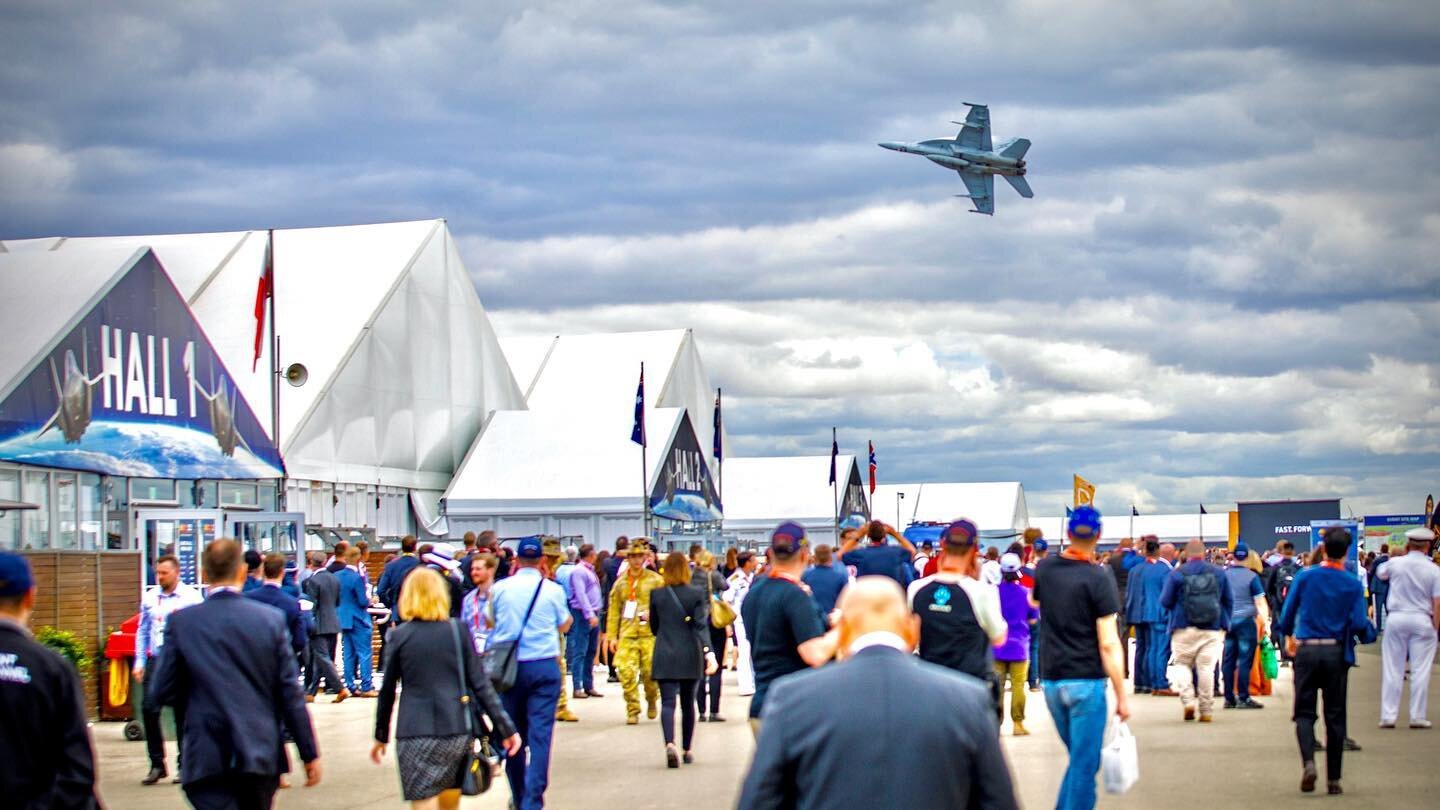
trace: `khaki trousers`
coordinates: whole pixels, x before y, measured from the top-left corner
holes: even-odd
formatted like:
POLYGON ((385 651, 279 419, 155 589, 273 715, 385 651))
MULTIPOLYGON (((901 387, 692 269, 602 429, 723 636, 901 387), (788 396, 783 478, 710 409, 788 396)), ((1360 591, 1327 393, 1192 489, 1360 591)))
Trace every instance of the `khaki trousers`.
POLYGON ((1190 707, 1196 705, 1198 692, 1198 706, 1200 715, 1207 716, 1212 714, 1214 695, 1214 670, 1223 653, 1224 632, 1219 630, 1205 630, 1193 627, 1187 627, 1175 631, 1171 638, 1172 655, 1169 662, 1168 673, 1171 685, 1178 688, 1183 706, 1190 707))

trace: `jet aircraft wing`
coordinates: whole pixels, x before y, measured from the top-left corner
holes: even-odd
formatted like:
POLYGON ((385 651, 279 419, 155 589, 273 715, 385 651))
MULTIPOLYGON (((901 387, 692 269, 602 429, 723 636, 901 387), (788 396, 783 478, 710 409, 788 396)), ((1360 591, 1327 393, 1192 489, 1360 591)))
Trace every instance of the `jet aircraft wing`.
POLYGON ((988 107, 984 105, 970 105, 971 108, 956 139, 959 146, 988 151, 993 151, 988 107))
POLYGON ((961 195, 970 197, 975 207, 974 212, 993 215, 994 209, 994 174, 956 170, 967 187, 968 195, 961 195))

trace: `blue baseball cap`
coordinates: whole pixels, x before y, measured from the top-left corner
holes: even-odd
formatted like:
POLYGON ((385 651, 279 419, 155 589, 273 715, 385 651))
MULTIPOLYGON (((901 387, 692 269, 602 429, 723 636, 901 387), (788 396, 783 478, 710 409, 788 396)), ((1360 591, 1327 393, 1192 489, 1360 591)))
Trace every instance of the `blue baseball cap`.
POLYGON ((540 559, 543 555, 543 546, 542 539, 537 535, 522 538, 518 541, 516 551, 516 556, 523 559, 540 559))
POLYGON ((1037 538, 1032 544, 1033 549, 1038 552, 1048 552, 1048 541, 1043 538, 1037 538))
POLYGON ((789 556, 808 545, 804 527, 795 521, 786 521, 778 526, 772 531, 771 540, 771 553, 782 556, 789 556))
POLYGON ((1234 559, 1239 560, 1243 560, 1247 559, 1250 553, 1250 550, 1246 544, 1242 542, 1238 542, 1233 551, 1234 559))
POLYGON ((9 552, 0 552, 0 597, 11 597, 25 595, 35 585, 28 560, 21 555, 9 552))
POLYGON ((961 518, 949 524, 941 535, 941 539, 944 544, 955 548, 965 549, 975 545, 978 537, 978 530, 975 524, 967 518, 961 518))
POLYGON ((1069 536, 1077 540, 1086 541, 1097 538, 1101 535, 1102 523, 1101 513, 1092 506, 1088 505, 1082 505, 1077 507, 1072 511, 1067 524, 1067 532, 1069 536))

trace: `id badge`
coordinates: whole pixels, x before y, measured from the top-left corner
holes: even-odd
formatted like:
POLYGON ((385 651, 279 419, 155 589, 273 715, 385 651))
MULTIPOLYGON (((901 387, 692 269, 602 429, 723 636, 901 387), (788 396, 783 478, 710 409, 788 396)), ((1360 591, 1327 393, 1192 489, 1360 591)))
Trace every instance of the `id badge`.
POLYGON ((630 600, 625 603, 622 614, 622 618, 626 620, 634 619, 636 617, 638 609, 638 603, 634 600, 630 600))
POLYGON ((483 655, 485 651, 487 640, 486 638, 478 634, 472 634, 472 640, 477 654, 483 655))

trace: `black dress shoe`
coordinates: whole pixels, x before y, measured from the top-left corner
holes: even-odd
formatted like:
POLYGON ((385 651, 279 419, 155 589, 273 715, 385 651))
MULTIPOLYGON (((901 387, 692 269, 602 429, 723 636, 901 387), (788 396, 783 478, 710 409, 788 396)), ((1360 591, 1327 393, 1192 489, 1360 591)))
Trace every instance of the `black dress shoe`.
POLYGON ((1317 772, 1314 762, 1305 762, 1303 766, 1302 777, 1300 788, 1301 792, 1309 793, 1314 791, 1317 778, 1317 772))
POLYGON ((1253 699, 1248 699, 1237 704, 1237 708, 1242 709, 1248 709, 1252 710, 1259 709, 1265 709, 1264 705, 1253 699))
POLYGON ((1327 795, 1339 795, 1344 794, 1339 781, 1329 781, 1327 784, 1327 795))
POLYGON ((167 773, 166 769, 162 767, 152 767, 146 777, 142 779, 141 784, 147 786, 153 785, 166 777, 167 773))
POLYGON ((1224 702, 1223 707, 1225 709, 1234 709, 1237 707, 1237 703, 1234 701, 1228 700, 1224 702))

